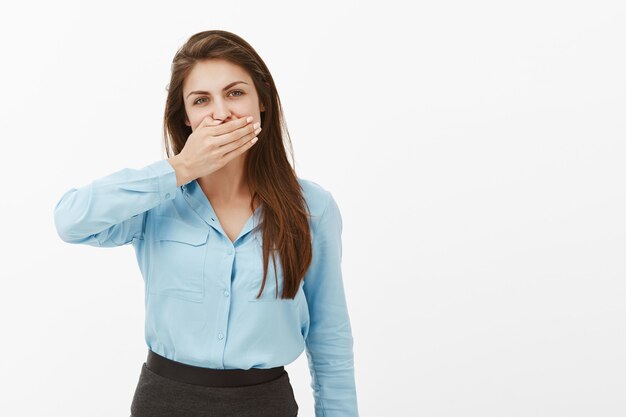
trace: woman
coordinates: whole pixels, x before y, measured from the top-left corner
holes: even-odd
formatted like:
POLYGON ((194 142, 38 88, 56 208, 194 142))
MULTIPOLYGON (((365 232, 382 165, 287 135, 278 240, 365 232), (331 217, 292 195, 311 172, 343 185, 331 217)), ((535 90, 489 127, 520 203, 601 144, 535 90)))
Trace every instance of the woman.
POLYGON ((147 361, 143 363, 131 407, 132 417, 215 416, 294 417, 299 411, 285 367, 306 350, 317 417, 358 416, 353 364, 353 342, 340 265, 342 218, 332 194, 314 182, 297 177, 288 160, 283 142, 282 111, 276 87, 265 63, 245 40, 230 32, 215 30, 194 34, 173 58, 164 119, 166 158, 139 169, 123 169, 63 194, 54 210, 57 233, 65 242, 103 247, 133 244, 145 285, 147 361))

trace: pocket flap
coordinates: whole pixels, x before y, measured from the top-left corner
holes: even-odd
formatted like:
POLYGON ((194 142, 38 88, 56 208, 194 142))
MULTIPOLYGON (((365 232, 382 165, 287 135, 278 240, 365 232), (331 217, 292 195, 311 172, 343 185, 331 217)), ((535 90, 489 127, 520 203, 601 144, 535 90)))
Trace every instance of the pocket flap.
POLYGON ((209 227, 205 228, 193 226, 181 220, 172 217, 162 216, 156 216, 155 221, 154 240, 164 240, 180 242, 196 246, 206 243, 210 231, 209 227))

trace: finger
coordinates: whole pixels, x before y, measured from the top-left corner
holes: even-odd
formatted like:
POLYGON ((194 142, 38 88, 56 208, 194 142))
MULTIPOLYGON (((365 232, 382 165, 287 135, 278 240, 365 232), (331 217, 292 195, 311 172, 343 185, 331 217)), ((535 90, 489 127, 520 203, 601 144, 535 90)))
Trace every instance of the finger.
POLYGON ((234 144, 234 147, 241 146, 242 143, 251 139, 261 131, 260 127, 255 130, 254 126, 259 123, 247 123, 247 124, 228 133, 218 136, 213 135, 214 139, 213 143, 219 147, 222 147, 230 144, 234 144))
MULTIPOLYGON (((253 130, 253 125, 249 125, 239 130, 246 130, 245 134, 235 139, 220 142, 224 143, 219 147, 223 157, 227 153, 244 146, 246 143, 250 142, 253 138, 257 136, 257 131, 253 130)), ((235 134, 233 134, 223 136, 226 137, 230 136, 235 134)))
MULTIPOLYGON (((248 150, 258 141, 258 137, 254 136, 252 139, 243 141, 243 144, 239 145, 237 141, 232 143, 237 145, 235 146, 227 145, 234 149, 226 153, 221 157, 225 160, 225 164, 229 162, 236 157, 240 155, 248 150)), ((226 147, 223 148, 226 149, 226 147)))
POLYGON ((236 119, 232 120, 228 122, 220 124, 220 121, 213 121, 209 120, 208 117, 203 120, 202 126, 206 128, 210 128, 212 136, 218 136, 223 135, 232 131, 240 128, 249 124, 253 121, 253 116, 243 117, 236 119))

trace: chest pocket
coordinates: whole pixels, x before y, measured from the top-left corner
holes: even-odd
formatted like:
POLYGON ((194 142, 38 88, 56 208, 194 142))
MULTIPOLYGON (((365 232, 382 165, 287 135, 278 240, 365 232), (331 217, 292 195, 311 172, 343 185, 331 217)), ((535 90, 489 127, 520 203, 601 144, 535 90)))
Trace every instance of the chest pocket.
POLYGON ((151 267, 148 282, 148 293, 174 297, 193 302, 203 302, 205 293, 204 271, 210 233, 210 227, 206 227, 191 225, 179 219, 157 215, 154 228, 150 237, 151 253, 151 267))
POLYGON ((302 285, 295 299, 280 299, 283 288, 283 281, 284 277, 280 260, 279 252, 275 251, 276 266, 274 268, 274 262, 272 258, 272 253, 270 250, 268 261, 268 268, 265 286, 261 295, 257 299, 257 296, 261 288, 263 279, 263 239, 262 234, 259 230, 255 232, 253 248, 255 252, 254 257, 255 261, 248 287, 248 302, 264 302, 287 303, 296 303, 302 294, 302 285), (278 280, 278 287, 276 282, 278 280))

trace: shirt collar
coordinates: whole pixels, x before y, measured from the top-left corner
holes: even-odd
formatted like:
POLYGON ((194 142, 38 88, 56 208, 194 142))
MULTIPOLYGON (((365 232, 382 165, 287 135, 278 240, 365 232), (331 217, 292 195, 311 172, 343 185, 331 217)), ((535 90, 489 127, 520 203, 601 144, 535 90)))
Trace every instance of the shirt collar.
MULTIPOLYGON (((192 209, 209 225, 218 231, 226 237, 226 233, 222 229, 217 216, 210 202, 200 187, 196 179, 190 182, 181 186, 181 191, 184 198, 192 209)), ((256 209, 252 216, 248 220, 241 231, 240 238, 257 227, 262 223, 261 216, 261 211, 263 206, 262 202, 256 209)))

